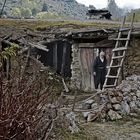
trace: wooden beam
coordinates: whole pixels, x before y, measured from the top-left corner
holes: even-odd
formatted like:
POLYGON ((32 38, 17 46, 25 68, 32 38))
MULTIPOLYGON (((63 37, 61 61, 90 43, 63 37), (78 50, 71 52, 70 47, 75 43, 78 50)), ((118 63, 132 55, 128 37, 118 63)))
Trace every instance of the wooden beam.
POLYGON ((66 60, 66 56, 67 46, 66 42, 64 42, 63 51, 62 61, 61 70, 61 74, 64 75, 64 70, 66 61, 64 60, 66 60))
POLYGON ((53 65, 55 70, 57 71, 57 63, 58 57, 57 53, 58 47, 57 42, 56 42, 53 48, 53 65))

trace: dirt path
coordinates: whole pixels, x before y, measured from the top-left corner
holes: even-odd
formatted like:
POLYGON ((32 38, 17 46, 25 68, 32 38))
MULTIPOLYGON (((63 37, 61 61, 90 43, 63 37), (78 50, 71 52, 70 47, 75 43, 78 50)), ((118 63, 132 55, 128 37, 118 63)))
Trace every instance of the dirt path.
POLYGON ((86 124, 85 123, 84 127, 88 132, 91 136, 95 136, 97 137, 96 140, 140 140, 140 119, 130 119, 132 120, 123 121, 125 120, 121 121, 112 122, 100 123, 95 122, 86 124))

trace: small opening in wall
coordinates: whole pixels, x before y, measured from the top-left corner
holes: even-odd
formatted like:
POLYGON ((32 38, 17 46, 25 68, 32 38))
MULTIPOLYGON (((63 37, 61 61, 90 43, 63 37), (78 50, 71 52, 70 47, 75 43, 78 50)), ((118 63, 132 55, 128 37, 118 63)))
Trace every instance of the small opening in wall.
POLYGON ((39 59, 45 66, 49 66, 54 69, 57 73, 62 75, 66 77, 71 77, 71 63, 72 59, 71 55, 72 51, 71 48, 71 44, 69 42, 65 41, 56 41, 58 42, 54 42, 48 43, 46 44, 47 48, 49 51, 47 52, 40 50, 37 51, 37 55, 41 56, 40 57, 39 59))

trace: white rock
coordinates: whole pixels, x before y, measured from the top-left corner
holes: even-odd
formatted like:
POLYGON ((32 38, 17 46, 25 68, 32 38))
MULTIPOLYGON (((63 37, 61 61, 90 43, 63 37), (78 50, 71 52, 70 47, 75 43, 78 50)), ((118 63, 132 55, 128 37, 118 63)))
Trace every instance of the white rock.
POLYGON ((138 99, 136 102, 137 107, 140 108, 140 101, 138 99))
POLYGON ((114 103, 119 103, 116 98, 117 97, 114 97, 110 99, 111 103, 116 104, 114 103))
POLYGON ((97 109, 98 108, 98 104, 97 103, 93 103, 91 106, 92 109, 97 109))
POLYGON ((136 94, 133 92, 131 92, 130 95, 133 96, 136 94))
POLYGON ((108 115, 111 120, 117 120, 122 118, 123 117, 116 112, 112 110, 109 110, 108 115))
POLYGON ((91 99, 89 100, 88 100, 82 104, 82 108, 85 109, 91 109, 91 106, 94 102, 95 101, 91 99))
POLYGON ((133 96, 133 101, 136 101, 137 99, 137 97, 135 96, 133 96))
POLYGON ((130 96, 126 96, 122 98, 124 99, 123 100, 127 101, 128 102, 132 101, 131 100, 131 97, 130 96))
POLYGON ((88 116, 89 113, 90 115, 90 112, 82 112, 84 118, 86 119, 88 116))
POLYGON ((90 99, 91 100, 88 100, 84 103, 86 104, 90 104, 90 105, 94 103, 94 100, 90 99))
POLYGON ((137 97, 140 98, 140 91, 138 90, 136 94, 137 97))
POLYGON ((129 114, 130 112, 130 108, 127 102, 125 101, 124 100, 121 104, 121 110, 123 114, 129 114))
POLYGON ((114 103, 113 108, 117 111, 121 110, 121 105, 119 104, 115 104, 114 103))
POLYGON ((130 108, 133 109, 137 108, 135 101, 131 101, 130 104, 130 108))

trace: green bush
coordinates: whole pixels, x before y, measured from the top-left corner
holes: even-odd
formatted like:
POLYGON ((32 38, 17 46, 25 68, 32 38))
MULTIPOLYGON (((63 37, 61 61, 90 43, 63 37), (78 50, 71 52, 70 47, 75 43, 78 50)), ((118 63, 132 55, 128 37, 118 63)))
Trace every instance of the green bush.
POLYGON ((56 13, 52 12, 39 12, 36 16, 36 18, 41 19, 54 19, 59 17, 60 16, 56 13))
POLYGON ((19 8, 12 8, 11 15, 14 17, 21 18, 21 12, 19 8))
POLYGON ((28 8, 21 8, 21 16, 27 18, 31 17, 32 15, 32 13, 30 9, 28 8))

